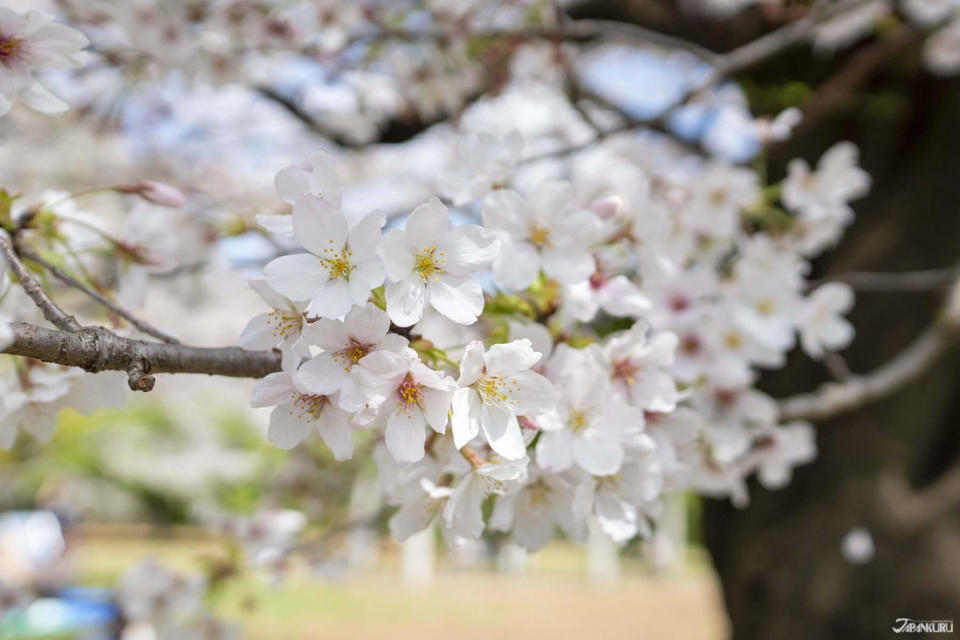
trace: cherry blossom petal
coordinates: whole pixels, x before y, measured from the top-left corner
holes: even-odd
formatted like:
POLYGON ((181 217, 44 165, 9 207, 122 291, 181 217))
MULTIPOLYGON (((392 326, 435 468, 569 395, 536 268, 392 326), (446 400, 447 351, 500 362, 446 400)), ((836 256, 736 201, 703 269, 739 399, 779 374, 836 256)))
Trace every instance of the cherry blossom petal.
POLYGON ((394 282, 402 280, 412 273, 416 262, 415 253, 408 247, 403 230, 394 229, 385 235, 381 242, 381 253, 387 277, 394 282))
POLYGON ((269 441, 279 448, 284 449, 291 449, 302 441, 310 433, 311 425, 309 421, 301 418, 296 412, 294 405, 289 404, 279 406, 272 412, 267 435, 269 441))
POLYGON ((408 246, 412 251, 417 252, 429 247, 440 245, 449 228, 449 212, 439 199, 433 197, 426 203, 419 206, 408 217, 404 230, 404 236, 408 246))
POLYGON ((507 240, 503 244, 494 264, 494 277, 499 284, 509 289, 521 290, 531 286, 538 276, 541 266, 541 256, 534 246, 527 242, 523 242, 507 240))
POLYGON ((593 256, 586 252, 573 251, 568 248, 548 248, 542 252, 542 263, 544 272, 550 277, 563 284, 576 284, 588 279, 593 273, 596 267, 593 256))
POLYGON ((330 318, 337 318, 347 313, 354 303, 348 282, 340 278, 327 280, 318 287, 307 309, 308 315, 330 318))
POLYGON ((329 404, 323 410, 316 426, 321 437, 334 456, 335 460, 340 461, 351 459, 353 452, 353 430, 345 414, 339 409, 329 404))
POLYGON ((439 246, 447 261, 443 269, 449 273, 455 275, 467 275, 481 269, 488 267, 497 256, 501 245, 500 241, 494 233, 482 227, 475 225, 463 225, 450 231, 439 246))
POLYGON ((347 242, 348 234, 348 227, 346 219, 343 214, 330 203, 317 197, 308 195, 301 195, 296 200, 293 213, 293 224, 296 237, 299 243, 310 252, 320 257, 330 257, 330 252, 339 252, 347 242))
POLYGON ((540 360, 540 354, 534 351, 531 342, 525 338, 507 343, 495 344, 484 354, 483 359, 487 374, 491 376, 508 376, 528 369, 540 360))
POLYGON ((488 442, 493 450, 505 459, 516 460, 523 458, 526 454, 526 446, 516 417, 511 410, 505 407, 483 404, 481 410, 481 427, 488 442))
POLYGON ((437 280, 430 281, 427 285, 430 304, 440 313, 458 324, 473 324, 483 310, 484 302, 482 287, 477 281, 471 278, 459 279, 447 276, 442 276, 437 280))
POLYGON ((480 433, 480 411, 482 402, 477 392, 469 388, 462 388, 453 393, 451 427, 455 446, 459 449, 471 441, 480 433))
POLYGON ((330 278, 327 270, 316 256, 308 253, 280 256, 269 263, 264 267, 264 279, 270 287, 282 295, 292 300, 301 301, 310 300, 330 278))
POLYGON ((399 326, 404 327, 411 326, 421 319, 426 299, 426 288, 418 274, 411 274, 402 281, 389 283, 386 287, 385 292, 387 312, 391 320, 399 326))
POLYGON ((243 330, 238 340, 239 346, 249 349, 256 350, 266 350, 274 348, 280 340, 273 326, 268 322, 269 316, 267 313, 262 313, 253 317, 247 324, 243 330))
POLYGON ((580 467, 589 473, 599 476, 612 475, 618 471, 623 462, 624 456, 623 446, 615 441, 587 433, 587 434, 574 439, 573 454, 574 459, 580 467))
POLYGON ((279 405, 289 401, 295 389, 288 372, 276 372, 267 375, 257 383, 253 390, 250 404, 253 408, 279 405))
POLYGON ((345 365, 334 360, 332 354, 324 352, 308 360, 297 371, 297 377, 304 388, 315 395, 330 395, 340 390, 344 379, 349 374, 349 370, 345 365))
POLYGON ((466 347, 459 366, 460 374, 458 384, 463 387, 471 385, 476 382, 483 370, 484 362, 484 346, 481 341, 477 340, 470 342, 466 347))
POLYGON ((410 462, 417 462, 425 456, 425 444, 426 436, 424 415, 420 412, 415 410, 406 412, 398 409, 392 412, 388 418, 385 433, 385 442, 389 451, 396 461, 401 463, 410 462))

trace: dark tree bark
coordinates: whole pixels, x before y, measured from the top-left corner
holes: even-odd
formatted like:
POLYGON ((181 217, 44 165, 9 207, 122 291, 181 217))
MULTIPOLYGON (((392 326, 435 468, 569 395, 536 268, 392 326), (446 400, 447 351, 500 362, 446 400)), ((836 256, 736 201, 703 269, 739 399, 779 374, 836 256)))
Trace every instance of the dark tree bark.
MULTIPOLYGON (((743 510, 719 500, 707 500, 703 513, 704 537, 721 583, 733 637, 739 640, 848 639, 896 637, 892 629, 897 618, 953 619, 960 624, 960 504, 942 503, 939 510, 912 497, 942 486, 945 473, 956 482, 960 465, 960 352, 953 350, 923 377, 885 400, 817 425, 819 456, 814 463, 798 469, 790 486, 772 492, 751 481, 751 503, 743 510), (876 545, 875 557, 864 565, 852 565, 841 556, 841 540, 854 527, 868 528, 876 545)), ((871 195, 856 204, 857 220, 842 243, 815 265, 815 277, 851 271, 915 270, 955 265, 960 259, 960 81, 932 78, 921 69, 917 34, 902 26, 897 32, 862 44, 836 58, 820 59, 801 49, 787 53, 748 75, 753 87, 799 80, 817 89, 804 109, 811 117, 790 143, 774 150, 770 158, 771 177, 780 177, 789 158, 804 157, 813 162, 836 141, 851 140, 860 147, 863 164, 875 179, 871 195)), ((844 354, 854 372, 867 372, 899 352, 930 324, 943 301, 943 290, 920 293, 861 293, 851 318, 857 328, 856 341, 844 354)), ((703 17, 690 20, 677 10, 679 0, 583 0, 570 9, 576 17, 621 20, 679 35, 720 52, 750 40, 786 17, 750 10, 732 22, 714 23, 703 17)), ((813 389, 829 378, 824 366, 796 354, 784 370, 765 376, 761 386, 777 398, 813 389)))
MULTIPOLYGON (((948 505, 943 511, 902 514, 905 499, 888 489, 900 481, 911 491, 923 491, 960 463, 960 353, 947 353, 931 372, 888 399, 817 425, 819 458, 812 464, 797 470, 789 488, 770 492, 752 482, 750 506, 739 510, 722 501, 707 501, 704 512, 705 539, 721 581, 734 639, 891 638, 895 618, 960 619, 960 504, 948 505), (841 539, 851 528, 867 527, 876 543, 876 556, 865 565, 851 565, 841 555, 841 539)), ((841 104, 841 112, 824 118, 772 157, 775 170, 791 157, 815 159, 835 141, 847 139, 857 143, 875 183, 869 197, 856 204, 857 221, 842 244, 816 265, 819 276, 855 270, 890 271, 950 266, 960 258, 960 130, 960 88, 956 82, 930 78, 918 68, 915 50, 897 57, 841 104)), ((852 315, 858 337, 845 354, 853 371, 868 371, 904 347, 935 316, 944 292, 862 294, 852 315)), ((762 386, 777 397, 812 388, 827 378, 823 366, 796 356, 785 370, 766 376, 762 386)), ((759 82, 803 67, 802 54, 756 74, 759 82)))

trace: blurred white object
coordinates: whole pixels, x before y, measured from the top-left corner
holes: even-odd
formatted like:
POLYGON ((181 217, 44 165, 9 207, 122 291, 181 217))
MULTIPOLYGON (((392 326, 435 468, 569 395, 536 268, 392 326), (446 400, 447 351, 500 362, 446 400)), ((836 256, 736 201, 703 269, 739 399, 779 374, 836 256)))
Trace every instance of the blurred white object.
POLYGON ((849 531, 844 537, 841 545, 842 553, 845 559, 852 564, 858 565, 867 563, 873 558, 875 551, 874 543, 871 535, 869 531, 862 527, 858 527, 849 531))
POLYGON ((34 584, 60 560, 66 548, 62 530, 58 519, 55 514, 49 511, 16 511, 3 514, 0 518, 0 575, 6 583, 16 586, 34 584))
POLYGON ((605 533, 595 518, 590 517, 588 521, 589 534, 587 548, 587 569, 589 582, 592 586, 607 587, 614 586, 619 582, 620 574, 619 546, 605 533))
POLYGON ((409 537, 402 545, 402 578, 405 585, 409 587, 423 588, 432 584, 435 568, 434 543, 434 527, 430 526, 409 537))

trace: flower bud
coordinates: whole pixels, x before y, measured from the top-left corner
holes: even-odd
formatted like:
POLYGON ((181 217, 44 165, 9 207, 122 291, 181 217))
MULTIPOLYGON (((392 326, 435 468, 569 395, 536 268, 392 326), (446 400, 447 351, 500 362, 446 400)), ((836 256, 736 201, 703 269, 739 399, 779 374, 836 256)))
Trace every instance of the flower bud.
POLYGON ((177 208, 182 207, 186 202, 186 196, 181 190, 171 185, 160 182, 147 180, 131 185, 122 185, 115 188, 116 191, 123 193, 136 194, 148 201, 163 206, 177 208))
POLYGON ((589 208, 602 219, 610 219, 619 213, 623 206, 623 200, 617 196, 607 196, 597 199, 590 203, 589 208))

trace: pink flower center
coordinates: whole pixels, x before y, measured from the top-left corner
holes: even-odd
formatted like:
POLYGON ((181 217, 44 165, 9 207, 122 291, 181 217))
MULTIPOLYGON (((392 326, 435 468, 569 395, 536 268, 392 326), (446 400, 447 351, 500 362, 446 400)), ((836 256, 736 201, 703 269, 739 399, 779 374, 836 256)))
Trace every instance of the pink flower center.
POLYGON ((301 394, 296 394, 294 402, 293 414, 302 419, 310 419, 315 420, 319 419, 321 413, 329 401, 329 397, 323 395, 301 394))
POLYGON ((24 41, 22 37, 15 35, 4 35, 0 34, 0 63, 7 64, 21 60, 25 52, 24 41))
POLYGON ((634 384, 636 374, 640 368, 628 359, 623 360, 615 361, 613 364, 613 378, 622 380, 628 385, 634 384))
POLYGON ((407 410, 416 407, 423 410, 423 388, 413 378, 412 374, 408 372, 405 376, 398 388, 399 401, 402 409, 407 410))
POLYGON ((356 364, 371 351, 373 345, 364 344, 352 338, 349 343, 342 349, 336 352, 336 358, 341 358, 348 361, 352 364, 356 364))

